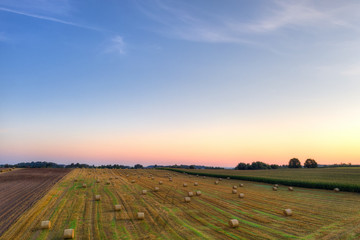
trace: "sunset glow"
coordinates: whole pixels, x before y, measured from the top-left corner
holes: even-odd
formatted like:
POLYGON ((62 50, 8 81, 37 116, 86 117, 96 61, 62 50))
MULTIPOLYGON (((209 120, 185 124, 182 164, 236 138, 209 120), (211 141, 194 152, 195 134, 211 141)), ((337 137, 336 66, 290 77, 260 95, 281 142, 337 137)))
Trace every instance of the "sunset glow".
POLYGON ((297 157, 302 163, 308 158, 316 159, 319 164, 349 163, 360 164, 360 55, 359 1, 335 1, 230 1, 226 6, 220 1, 125 1, 108 3, 98 2, 90 7, 86 1, 49 1, 46 6, 39 2, 32 4, 25 0, 14 2, 0 0, 0 163, 15 163, 21 161, 53 161, 59 163, 119 164, 132 165, 138 163, 146 165, 192 164, 212 166, 235 167, 238 162, 262 161, 268 163, 287 164, 290 158, 297 157), (99 11, 98 19, 94 17, 94 11, 99 11))

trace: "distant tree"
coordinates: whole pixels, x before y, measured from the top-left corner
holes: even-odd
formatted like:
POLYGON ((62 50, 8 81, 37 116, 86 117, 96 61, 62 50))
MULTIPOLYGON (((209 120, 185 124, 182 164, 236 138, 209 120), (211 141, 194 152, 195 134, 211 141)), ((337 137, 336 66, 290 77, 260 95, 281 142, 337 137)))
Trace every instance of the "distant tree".
POLYGON ((133 167, 136 169, 144 168, 143 167, 143 165, 139 164, 137 164, 133 167))
POLYGON ((304 164, 304 167, 307 168, 317 168, 318 164, 317 163, 314 159, 307 159, 304 164))
POLYGON ((301 168, 301 164, 299 160, 296 158, 292 158, 289 162, 289 166, 287 167, 292 168, 301 168))
POLYGON ((195 165, 191 165, 190 164, 189 169, 195 169, 195 165))
POLYGON ((235 170, 251 170, 268 169, 275 169, 279 167, 278 165, 270 165, 260 161, 256 161, 258 162, 252 162, 251 164, 245 163, 239 163, 235 168, 235 170))
POLYGON ((280 166, 276 164, 272 164, 270 165, 271 169, 278 169, 280 166))
POLYGON ((239 163, 235 168, 235 170, 246 170, 247 168, 247 164, 245 163, 239 163))

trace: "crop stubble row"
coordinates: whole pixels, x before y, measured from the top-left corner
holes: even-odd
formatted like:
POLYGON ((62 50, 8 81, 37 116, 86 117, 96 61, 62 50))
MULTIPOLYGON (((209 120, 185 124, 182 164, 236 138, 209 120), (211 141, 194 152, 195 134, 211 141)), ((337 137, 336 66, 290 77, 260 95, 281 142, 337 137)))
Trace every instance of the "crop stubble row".
POLYGON ((50 216, 54 227, 48 231, 36 230, 37 221, 27 225, 28 229, 35 229, 31 234, 13 230, 15 238, 25 236, 29 239, 45 239, 60 238, 64 228, 74 227, 77 236, 86 239, 152 239, 156 238, 167 239, 221 239, 225 237, 229 239, 245 238, 250 239, 277 239, 306 236, 333 224, 341 225, 341 219, 355 217, 353 210, 360 202, 358 194, 346 193, 335 194, 329 191, 304 189, 296 188, 294 192, 285 191, 283 187, 277 192, 272 191, 270 185, 242 181, 246 186, 237 190, 245 193, 245 199, 240 199, 231 192, 232 186, 241 183, 237 180, 222 180, 219 185, 214 185, 214 178, 202 178, 180 174, 173 176, 173 182, 169 182, 167 177, 168 171, 146 170, 74 170, 63 182, 64 188, 58 187, 58 191, 52 194, 59 205, 49 204, 49 208, 37 219, 43 219, 50 216), (201 197, 193 197, 191 203, 187 204, 183 202, 183 198, 189 190, 194 191, 199 190, 203 193, 201 197), (228 218, 235 218, 240 220, 240 227, 233 229, 227 226, 228 218), (282 215, 282 210, 288 207, 294 210, 294 216, 289 218, 282 215), (139 211, 145 212, 145 221, 136 220, 135 214, 139 211), (123 209, 120 213, 113 210, 114 204, 123 204, 123 209), (94 201, 94 194, 101 194, 101 202, 94 201), (141 189, 148 189, 148 195, 141 195, 141 189), (113 178, 110 185, 104 185, 109 177, 113 178), (155 186, 160 186, 160 192, 152 192, 155 186), (182 187, 183 182, 187 182, 189 187, 182 187), (88 187, 82 189, 82 183, 86 183, 88 187), (199 182, 199 186, 192 186, 195 181, 199 182), (148 177, 149 173, 154 176, 154 180, 148 177), (100 183, 95 183, 95 179, 101 179, 100 183), (74 177, 80 181, 74 183, 74 177), (50 214, 57 208, 56 214, 50 214), (162 179, 163 185, 157 184, 162 179), (130 182, 136 180, 135 184, 130 182))

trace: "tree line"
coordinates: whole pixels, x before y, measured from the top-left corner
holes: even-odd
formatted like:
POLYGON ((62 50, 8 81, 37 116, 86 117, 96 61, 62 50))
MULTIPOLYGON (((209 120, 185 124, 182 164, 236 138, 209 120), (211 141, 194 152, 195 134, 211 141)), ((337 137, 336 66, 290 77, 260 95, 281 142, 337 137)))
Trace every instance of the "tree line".
POLYGON ((0 165, 0 167, 5 168, 13 168, 11 167, 20 168, 100 168, 105 169, 103 168, 116 169, 122 169, 139 168, 143 168, 143 166, 139 164, 137 164, 133 167, 122 165, 117 164, 109 165, 104 165, 98 166, 86 164, 78 163, 72 163, 67 165, 54 163, 52 162, 41 161, 33 162, 25 162, 14 164, 6 164, 0 165))
MULTIPOLYGON (((252 162, 251 164, 247 163, 240 162, 235 168, 235 170, 254 170, 269 169, 288 168, 302 168, 301 162, 296 158, 291 158, 288 165, 286 165, 268 164, 260 161, 252 162)), ((313 159, 307 159, 304 164, 305 169, 306 168, 314 168, 318 167, 318 166, 317 162, 313 159)))

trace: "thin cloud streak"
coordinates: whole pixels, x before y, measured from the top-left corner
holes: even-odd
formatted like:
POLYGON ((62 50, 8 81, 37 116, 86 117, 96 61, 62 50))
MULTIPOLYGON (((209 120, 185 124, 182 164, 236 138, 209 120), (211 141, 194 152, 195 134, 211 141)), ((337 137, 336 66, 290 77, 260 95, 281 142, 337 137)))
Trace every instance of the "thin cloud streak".
POLYGON ((117 53, 122 55, 126 54, 125 47, 126 49, 126 45, 122 37, 120 36, 115 36, 115 37, 111 39, 111 43, 110 44, 107 48, 105 52, 108 53, 117 53))
POLYGON ((138 9, 148 17, 163 25, 166 28, 160 32, 181 39, 191 41, 221 43, 230 43, 257 44, 252 38, 260 35, 269 34, 273 34, 284 29, 288 28, 307 31, 308 28, 314 29, 319 27, 326 28, 341 27, 349 30, 360 29, 353 24, 359 20, 356 13, 360 8, 360 4, 349 4, 339 7, 332 4, 321 8, 311 1, 304 0, 296 1, 287 1, 273 0, 270 8, 265 11, 263 17, 254 19, 250 21, 240 20, 238 16, 228 16, 212 14, 202 9, 195 9, 185 5, 175 6, 161 0, 157 0, 150 3, 137 2, 138 9))
POLYGON ((60 19, 34 14, 24 12, 10 9, 6 8, 0 7, 0 11, 12 13, 25 16, 34 18, 42 20, 54 22, 63 24, 77 27, 81 28, 86 29, 97 31, 104 31, 104 30, 97 28, 83 25, 68 21, 65 21, 60 19))
POLYGON ((274 3, 275 9, 268 16, 253 23, 246 24, 240 26, 246 29, 250 32, 259 33, 269 33, 289 27, 293 28, 300 27, 311 27, 313 28, 318 26, 325 27, 343 27, 351 29, 355 26, 350 22, 354 22, 353 16, 355 15, 354 10, 360 8, 360 4, 351 4, 345 5, 340 8, 333 6, 330 4, 325 8, 320 8, 315 6, 314 2, 304 0, 293 2, 276 0, 274 3))

